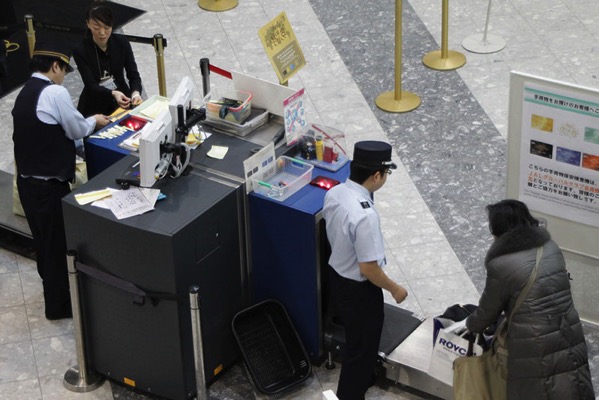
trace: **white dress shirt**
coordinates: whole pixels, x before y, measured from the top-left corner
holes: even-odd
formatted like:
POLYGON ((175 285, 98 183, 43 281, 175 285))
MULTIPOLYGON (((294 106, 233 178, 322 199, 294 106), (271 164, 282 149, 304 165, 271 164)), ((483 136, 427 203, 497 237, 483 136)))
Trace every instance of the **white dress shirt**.
POLYGON ((369 192, 365 187, 348 179, 344 184, 338 185, 328 191, 325 197, 323 212, 323 217, 326 222, 326 232, 332 251, 329 262, 338 274, 346 278, 358 281, 365 281, 366 279, 360 272, 358 263, 376 261, 381 267, 385 265, 384 244, 383 236, 380 227, 380 220, 369 192))

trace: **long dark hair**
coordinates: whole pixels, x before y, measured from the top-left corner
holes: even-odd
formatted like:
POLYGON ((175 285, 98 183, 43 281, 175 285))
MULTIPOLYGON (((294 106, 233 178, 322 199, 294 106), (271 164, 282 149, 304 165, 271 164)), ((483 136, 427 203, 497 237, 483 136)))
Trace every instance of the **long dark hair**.
POLYGON ((531 226, 539 226, 539 221, 532 216, 527 206, 521 201, 511 199, 507 199, 485 207, 488 213, 489 227, 491 234, 496 237, 500 237, 507 232, 520 227, 531 226))

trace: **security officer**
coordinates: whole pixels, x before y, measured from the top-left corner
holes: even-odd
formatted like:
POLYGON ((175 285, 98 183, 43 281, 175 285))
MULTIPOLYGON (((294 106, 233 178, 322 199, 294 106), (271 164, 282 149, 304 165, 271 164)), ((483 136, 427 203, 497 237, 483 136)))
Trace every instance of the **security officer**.
POLYGON ((325 196, 323 214, 326 224, 326 230, 331 249, 329 274, 333 300, 345 329, 346 345, 336 396, 341 400, 364 399, 365 393, 371 385, 378 352, 384 316, 384 303, 382 289, 389 291, 397 303, 401 303, 407 296, 407 291, 387 276, 382 268, 385 264, 384 243, 378 215, 371 195, 385 184, 387 177, 396 166, 391 160, 392 148, 388 143, 377 141, 362 141, 355 144, 353 160, 350 165, 350 175, 347 181, 329 190, 325 196))
POLYGON ((14 152, 17 174, 17 185, 21 202, 33 237, 36 254, 38 272, 43 281, 46 319, 52 320, 72 317, 66 261, 66 242, 62 210, 61 199, 70 192, 69 182, 74 181, 76 154, 75 141, 93 133, 94 129, 105 126, 111 121, 104 115, 95 115, 86 119, 75 109, 68 91, 61 85, 67 73, 73 71, 70 62, 70 52, 62 44, 37 42, 29 65, 33 73, 17 97, 12 111, 14 152))

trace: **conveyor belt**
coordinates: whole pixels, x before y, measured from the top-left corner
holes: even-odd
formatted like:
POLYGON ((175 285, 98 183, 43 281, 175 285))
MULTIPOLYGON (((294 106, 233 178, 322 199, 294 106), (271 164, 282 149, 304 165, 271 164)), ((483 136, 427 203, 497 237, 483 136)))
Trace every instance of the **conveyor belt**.
POLYGON ((384 363, 387 378, 401 384, 435 396, 444 399, 453 399, 453 392, 451 387, 443 383, 428 375, 427 371, 429 366, 433 345, 433 319, 427 319, 417 328, 393 351, 388 356, 384 363))

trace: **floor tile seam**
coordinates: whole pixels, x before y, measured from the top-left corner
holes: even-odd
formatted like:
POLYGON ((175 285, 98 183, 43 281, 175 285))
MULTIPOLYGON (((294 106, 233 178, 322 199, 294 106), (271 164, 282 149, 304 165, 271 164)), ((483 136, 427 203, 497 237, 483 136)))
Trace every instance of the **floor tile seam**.
POLYGON ((23 282, 21 278, 20 270, 16 270, 18 271, 1 274, 0 273, 0 278, 7 277, 5 276, 15 275, 18 280, 18 284, 15 286, 18 286, 20 295, 20 300, 22 301, 15 303, 7 305, 3 303, 0 307, 7 307, 14 306, 25 305, 25 294, 23 288, 23 282))
MULTIPOLYGON (((388 247, 388 249, 392 251, 395 258, 399 257, 400 254, 404 254, 407 252, 403 251, 408 247, 411 252, 415 248, 426 246, 430 246, 432 244, 443 243, 443 241, 434 241, 432 242, 422 243, 418 243, 412 244, 408 246, 397 247, 388 247)), ((456 265, 457 264, 461 265, 458 258, 453 251, 449 243, 447 243, 447 253, 451 255, 455 256, 456 265)), ((418 258, 417 256, 413 258, 418 258)), ((407 253, 410 254, 412 253, 407 253)), ((437 254, 439 253, 434 253, 437 254)))
MULTIPOLYGON (((392 241, 387 241, 386 237, 385 240, 390 250, 397 250, 401 248, 405 248, 407 246, 411 246, 425 244, 446 243, 450 243, 447 239, 447 238, 441 231, 441 235, 432 238, 426 242, 414 243, 413 243, 406 245, 404 244, 399 247, 398 248, 399 244, 394 244, 396 245, 391 244, 392 241)), ((451 243, 450 246, 451 248, 451 243)))
MULTIPOLYGON (((28 344, 29 349, 31 350, 32 364, 35 371, 31 371, 33 375, 27 377, 1 381, 0 384, 19 382, 30 380, 37 380, 39 385, 39 371, 37 359, 35 356, 35 348, 32 340, 25 340, 25 341, 9 343, 5 344, 0 344, 0 348, 5 347, 12 345, 28 344)), ((23 358, 19 359, 23 361, 23 358)))

